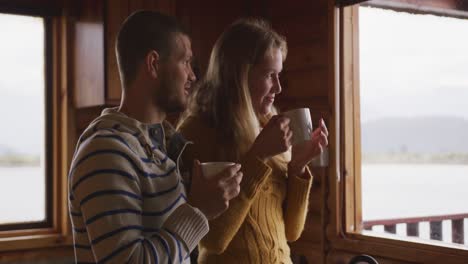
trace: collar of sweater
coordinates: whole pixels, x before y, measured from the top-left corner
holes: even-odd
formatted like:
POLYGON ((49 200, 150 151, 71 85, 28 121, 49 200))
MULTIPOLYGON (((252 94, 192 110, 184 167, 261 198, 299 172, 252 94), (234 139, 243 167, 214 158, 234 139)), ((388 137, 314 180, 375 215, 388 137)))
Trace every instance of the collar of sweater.
MULTIPOLYGON (((118 107, 108 108, 103 110, 100 116, 90 123, 90 124, 82 135, 80 141, 92 135, 98 130, 106 129, 109 130, 115 130, 120 132, 132 134, 134 136, 138 137, 142 146, 150 145, 151 141, 150 128, 157 124, 149 124, 143 123, 118 111, 118 107)), ((161 137, 163 142, 158 142, 163 148, 172 160, 177 160, 187 143, 189 143, 181 134, 177 132, 169 122, 164 121, 160 124, 162 127, 163 137, 161 137)))

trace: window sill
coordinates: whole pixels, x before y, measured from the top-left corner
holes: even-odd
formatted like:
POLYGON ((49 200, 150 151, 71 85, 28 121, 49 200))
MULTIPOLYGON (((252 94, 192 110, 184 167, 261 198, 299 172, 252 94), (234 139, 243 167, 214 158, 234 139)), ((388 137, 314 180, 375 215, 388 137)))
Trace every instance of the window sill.
POLYGON ((468 258, 468 248, 466 247, 433 241, 427 241, 423 240, 384 234, 380 234, 368 231, 364 231, 361 233, 350 233, 344 234, 338 238, 332 239, 331 243, 335 249, 346 251, 365 252, 368 254, 406 261, 410 260, 425 263, 465 263, 468 258))
POLYGON ((55 233, 50 233, 46 234, 24 235, 18 236, 4 237, 0 238, 0 252, 8 251, 44 248, 66 246, 70 246, 74 243, 71 236, 65 236, 62 234, 55 233))

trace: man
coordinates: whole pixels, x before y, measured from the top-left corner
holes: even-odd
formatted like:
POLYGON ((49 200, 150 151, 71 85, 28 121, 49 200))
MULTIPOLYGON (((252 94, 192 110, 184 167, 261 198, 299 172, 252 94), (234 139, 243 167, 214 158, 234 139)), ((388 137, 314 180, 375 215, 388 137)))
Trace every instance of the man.
POLYGON ((70 170, 69 193, 70 214, 72 219, 76 262, 87 263, 190 263, 189 254, 208 231, 208 220, 217 216, 227 209, 229 200, 238 195, 241 178, 240 165, 236 164, 209 180, 201 177, 199 163, 195 162, 189 197, 187 197, 179 169, 179 158, 187 143, 165 120, 166 113, 183 110, 186 106, 188 95, 195 77, 191 67, 192 53, 190 39, 173 18, 152 11, 138 11, 130 16, 123 24, 117 39, 116 50, 122 86, 122 100, 119 108, 105 109, 99 118, 94 120, 80 137, 70 170))

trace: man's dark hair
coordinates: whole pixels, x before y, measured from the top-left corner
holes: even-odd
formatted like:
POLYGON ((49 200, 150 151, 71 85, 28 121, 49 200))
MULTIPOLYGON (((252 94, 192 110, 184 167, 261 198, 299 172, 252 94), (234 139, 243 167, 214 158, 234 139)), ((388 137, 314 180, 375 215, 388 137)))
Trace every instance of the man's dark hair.
POLYGON ((125 20, 121 27, 117 37, 116 46, 116 52, 120 75, 122 83, 124 89, 135 79, 138 68, 140 64, 150 50, 156 50, 159 54, 162 60, 168 57, 171 51, 171 46, 175 33, 181 33, 187 35, 187 32, 173 17, 154 11, 141 10, 133 13, 125 20))

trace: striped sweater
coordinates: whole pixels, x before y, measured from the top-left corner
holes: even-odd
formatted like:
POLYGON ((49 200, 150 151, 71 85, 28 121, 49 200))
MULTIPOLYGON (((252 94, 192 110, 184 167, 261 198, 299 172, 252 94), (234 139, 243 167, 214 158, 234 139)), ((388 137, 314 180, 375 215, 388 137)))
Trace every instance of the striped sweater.
POLYGON ((73 229, 75 257, 77 263, 190 263, 189 254, 208 231, 208 221, 202 212, 188 204, 182 177, 179 172, 178 160, 187 143, 167 122, 152 125, 141 123, 123 114, 113 108, 104 110, 100 117, 94 120, 79 139, 69 173, 69 207, 73 229))

